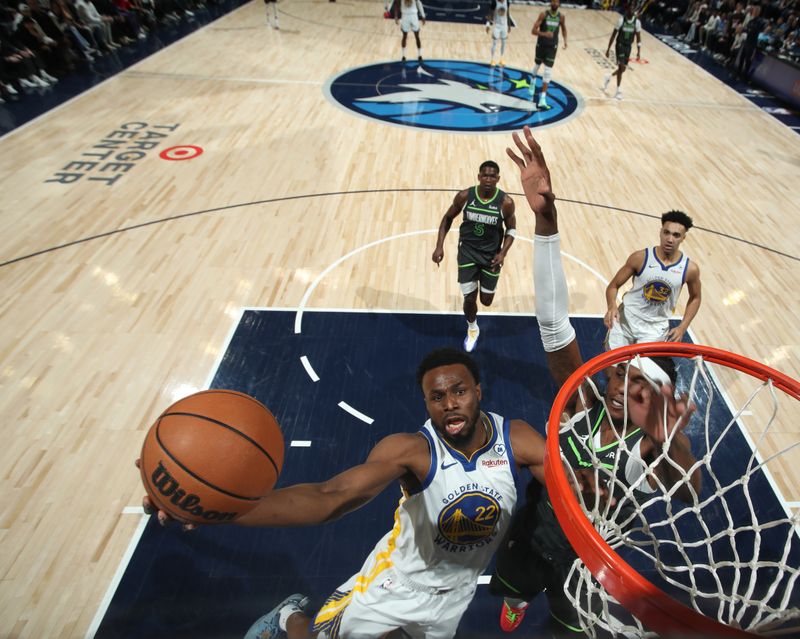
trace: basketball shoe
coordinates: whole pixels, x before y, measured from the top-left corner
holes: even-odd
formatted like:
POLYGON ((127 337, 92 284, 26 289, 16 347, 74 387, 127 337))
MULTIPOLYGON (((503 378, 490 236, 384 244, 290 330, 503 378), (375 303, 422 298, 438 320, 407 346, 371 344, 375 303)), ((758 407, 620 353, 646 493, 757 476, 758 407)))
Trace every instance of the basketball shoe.
POLYGON ((520 607, 512 607, 504 600, 501 610, 500 617, 500 626, 503 631, 508 632, 512 632, 518 628, 524 618, 527 607, 527 605, 520 607))
POLYGON ((476 326, 474 329, 468 328, 466 336, 463 343, 464 350, 469 353, 470 353, 474 350, 480 334, 480 329, 476 326))
POLYGON ((301 594, 293 594, 280 603, 271 611, 257 620, 250 628, 243 639, 277 639, 287 637, 285 630, 280 627, 280 621, 283 616, 284 622, 292 614, 296 612, 305 612, 305 608, 309 603, 309 598, 301 594))
POLYGON ((622 100, 622 93, 620 89, 617 89, 616 94, 615 92, 614 98, 617 100, 622 100))
POLYGON ((537 104, 538 109, 546 110, 550 109, 550 105, 547 102, 545 97, 541 96, 537 104))

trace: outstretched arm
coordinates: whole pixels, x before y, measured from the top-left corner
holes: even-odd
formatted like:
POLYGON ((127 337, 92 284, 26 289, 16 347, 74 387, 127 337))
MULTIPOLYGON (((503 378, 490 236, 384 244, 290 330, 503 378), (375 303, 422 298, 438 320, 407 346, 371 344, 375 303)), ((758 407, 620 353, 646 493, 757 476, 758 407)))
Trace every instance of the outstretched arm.
POLYGON ((694 262, 690 262, 688 269, 687 280, 687 288, 689 293, 689 297, 683 318, 679 325, 669 330, 667 334, 666 341, 680 342, 699 309, 701 304, 701 285, 700 281, 699 268, 694 262))
POLYGON ((568 309, 569 301, 568 290, 561 260, 555 197, 552 191, 550 174, 540 146, 533 137, 529 128, 523 128, 524 141, 516 132, 512 135, 519 154, 509 148, 506 152, 519 168, 522 186, 527 200, 535 216, 534 263, 534 280, 536 313, 543 345, 552 377, 559 387, 583 362, 575 337, 575 332, 570 322, 568 309))
POLYGON ((440 223, 435 250, 432 255, 432 261, 438 265, 442 260, 444 256, 444 241, 453 221, 461 212, 466 204, 469 190, 466 189, 459 192, 455 197, 452 203, 444 215, 440 223))
POLYGON ((333 521, 363 506, 384 490, 390 483, 405 476, 410 472, 410 460, 423 449, 427 450, 427 444, 420 436, 412 434, 395 434, 382 439, 373 449, 364 463, 353 467, 324 482, 296 485, 273 491, 264 496, 257 507, 237 520, 239 524, 249 526, 301 526, 318 524, 333 521))
MULTIPOLYGON (((352 467, 324 482, 298 484, 275 490, 265 495, 254 509, 238 518, 235 523, 247 526, 267 526, 276 527, 313 525, 333 521, 363 506, 384 490, 392 481, 424 477, 428 470, 430 459, 427 442, 418 434, 400 433, 387 436, 374 447, 364 463, 352 467)), ((157 511, 159 523, 166 525, 172 520, 165 511, 157 511)), ((155 510, 148 497, 144 497, 144 510, 149 513, 155 510)), ((194 529, 196 525, 184 523, 184 530, 194 529)))

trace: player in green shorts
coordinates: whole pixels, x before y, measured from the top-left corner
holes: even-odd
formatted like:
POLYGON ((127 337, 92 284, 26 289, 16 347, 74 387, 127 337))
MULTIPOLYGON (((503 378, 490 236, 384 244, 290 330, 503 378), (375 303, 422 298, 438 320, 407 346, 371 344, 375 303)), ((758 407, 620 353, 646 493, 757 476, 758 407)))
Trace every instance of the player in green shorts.
POLYGON ((567 31, 564 16, 559 12, 560 0, 551 0, 550 9, 540 14, 534 24, 531 33, 537 37, 537 42, 535 56, 535 66, 533 70, 530 91, 534 95, 536 80, 540 68, 543 63, 545 67, 542 78, 542 87, 537 105, 539 109, 549 109, 546 96, 558 47, 559 33, 563 31, 563 47, 567 49, 567 31))
POLYGON ((605 93, 612 76, 616 76, 616 92, 614 97, 618 100, 623 99, 620 87, 622 75, 627 67, 631 52, 632 43, 635 37, 637 44, 637 60, 640 59, 641 49, 641 24, 639 19, 635 16, 633 4, 629 3, 626 7, 624 16, 621 16, 610 38, 605 57, 609 57, 610 49, 616 37, 616 59, 618 67, 614 73, 605 75, 602 89, 605 93))

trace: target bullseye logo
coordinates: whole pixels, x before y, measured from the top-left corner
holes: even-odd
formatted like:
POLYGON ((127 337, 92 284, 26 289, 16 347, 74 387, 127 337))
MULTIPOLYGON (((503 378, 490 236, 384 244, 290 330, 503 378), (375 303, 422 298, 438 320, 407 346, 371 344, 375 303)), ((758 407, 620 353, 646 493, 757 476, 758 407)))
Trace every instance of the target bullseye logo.
POLYGON ((159 155, 162 159, 172 161, 181 161, 194 159, 203 153, 203 149, 201 147, 193 145, 182 145, 178 146, 175 146, 164 149, 159 155))

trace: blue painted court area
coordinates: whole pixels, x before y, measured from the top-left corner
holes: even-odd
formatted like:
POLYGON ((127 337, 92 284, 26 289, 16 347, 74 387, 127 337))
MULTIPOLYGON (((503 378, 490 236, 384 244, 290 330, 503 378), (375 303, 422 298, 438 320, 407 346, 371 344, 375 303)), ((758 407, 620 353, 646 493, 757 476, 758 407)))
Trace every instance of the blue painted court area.
MULTIPOLYGON (((267 405, 277 417, 287 440, 286 458, 279 485, 322 480, 361 461, 379 439, 393 432, 415 432, 427 417, 414 377, 416 365, 427 352, 441 346, 460 347, 465 324, 462 315, 362 312, 305 312, 300 334, 294 332, 296 313, 292 311, 246 310, 210 386, 247 392, 267 405), (313 381, 301 360, 304 355, 320 381, 313 381), (311 447, 287 447, 292 440, 309 440, 311 447), (341 401, 365 418, 361 418, 340 408, 341 401)), ((248 529, 235 526, 207 527, 190 534, 148 523, 96 636, 106 638, 241 637, 252 622, 291 592, 310 594, 314 606, 319 606, 329 593, 360 568, 363 559, 389 527, 400 495, 398 487, 391 487, 364 508, 331 525, 300 529, 248 529)), ((556 389, 548 374, 534 316, 481 316, 481 338, 475 356, 482 370, 483 407, 543 427, 556 389)), ((461 639, 507 636, 498 627, 499 602, 481 585, 457 635, 461 639)), ((573 319, 585 358, 599 353, 605 330, 600 318, 573 319)), ((545 605, 541 596, 526 618, 519 636, 540 636, 544 631, 545 605)), ((741 436, 733 439, 719 461, 722 467, 736 468, 736 461, 748 456, 748 447, 741 436)), ((759 495, 760 506, 780 507, 766 485, 759 495)), ((714 421, 727 422, 723 414, 714 421)))

